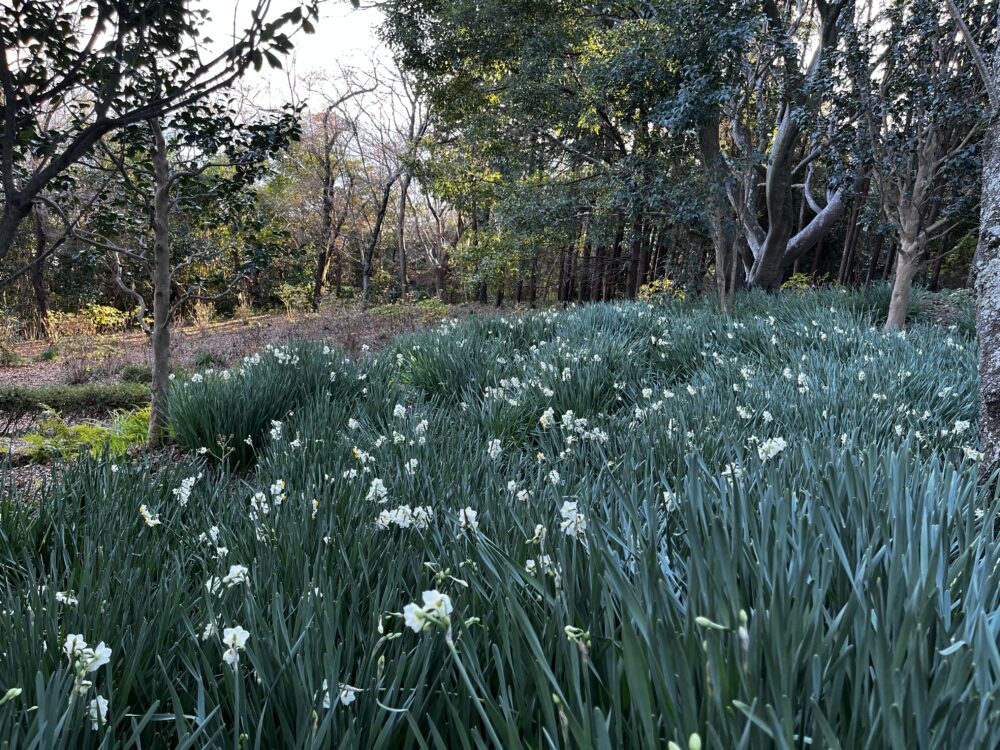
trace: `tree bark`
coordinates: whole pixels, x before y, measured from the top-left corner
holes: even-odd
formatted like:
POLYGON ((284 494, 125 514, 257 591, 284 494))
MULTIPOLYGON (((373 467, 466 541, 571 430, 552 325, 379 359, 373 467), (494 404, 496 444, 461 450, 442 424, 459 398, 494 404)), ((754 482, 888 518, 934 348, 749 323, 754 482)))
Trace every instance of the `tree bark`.
POLYGON ((638 276, 641 252, 644 245, 643 228, 643 219, 640 212, 633 224, 626 283, 626 295, 631 299, 635 297, 638 287, 638 276))
POLYGON ((865 280, 865 285, 871 285, 878 269, 878 262, 880 259, 882 250, 885 240, 885 234, 879 233, 874 246, 872 250, 868 268, 865 280))
POLYGON ((392 187, 399 175, 397 174, 383 187, 383 191, 379 205, 375 223, 369 242, 362 252, 362 298, 364 302, 368 302, 370 297, 370 284, 372 260, 380 238, 382 228, 391 194, 392 187))
POLYGON ((405 238, 405 214, 407 195, 412 176, 408 173, 404 173, 401 180, 397 217, 397 243, 399 274, 401 297, 405 300, 408 292, 407 261, 405 238))
POLYGON ((45 231, 44 218, 40 208, 36 205, 34 209, 35 254, 33 263, 29 272, 29 279, 34 293, 41 326, 45 326, 48 315, 48 298, 44 275, 44 268, 45 254, 47 247, 47 236, 45 231))
POLYGON ((979 351, 980 403, 979 420, 980 443, 984 454, 983 469, 986 474, 1000 467, 1000 125, 994 121, 988 132, 985 143, 986 149, 983 164, 980 231, 975 260, 976 322, 979 351))
POLYGON ((902 329, 905 327, 912 281, 919 269, 919 264, 922 257, 922 248, 919 244, 919 240, 904 239, 897 255, 896 265, 889 310, 885 326, 886 330, 902 329))
POLYGON ((153 235, 153 267, 152 271, 153 295, 152 366, 151 401, 148 435, 150 445, 155 446, 161 443, 167 432, 167 412, 169 389, 170 321, 171 263, 170 254, 169 203, 170 174, 166 144, 159 122, 153 118, 149 121, 153 136, 152 158, 154 181, 154 193, 152 223, 153 235))

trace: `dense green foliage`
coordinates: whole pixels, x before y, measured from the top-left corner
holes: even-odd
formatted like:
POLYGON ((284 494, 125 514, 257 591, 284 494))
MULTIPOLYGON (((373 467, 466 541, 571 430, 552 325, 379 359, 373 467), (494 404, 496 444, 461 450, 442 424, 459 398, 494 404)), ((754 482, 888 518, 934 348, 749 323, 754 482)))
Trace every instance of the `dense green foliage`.
POLYGON ((149 411, 148 407, 134 411, 119 410, 108 425, 93 420, 71 425, 57 412, 49 411, 36 430, 20 436, 26 446, 14 455, 22 455, 33 461, 41 462, 53 459, 72 459, 83 453, 120 459, 129 450, 144 444, 147 438, 149 411))
POLYGON ((994 633, 1000 612, 996 504, 976 490, 974 349, 955 333, 931 326, 903 336, 869 328, 882 298, 832 293, 745 298, 729 321, 691 304, 597 306, 506 320, 479 319, 400 339, 387 351, 352 364, 314 344, 266 352, 228 375, 204 374, 175 388, 174 427, 190 447, 217 449, 210 436, 254 434, 257 462, 250 472, 233 476, 196 454, 174 466, 84 460, 63 469, 39 498, 10 496, 0 509, 0 695, 0 735, 12 746, 238 746, 280 747, 661 747, 697 732, 708 747, 990 747, 1000 742, 996 711, 1000 673, 994 633), (416 633, 396 613, 434 589, 453 604, 416 633), (111 648, 109 663, 86 673, 86 662, 103 663, 102 649, 68 658, 62 649, 70 633, 111 648), (95 704, 96 732, 86 714, 98 694, 108 700, 106 727, 95 704))
POLYGON ((96 383, 77 385, 59 385, 32 387, 20 386, 0 386, 0 413, 7 415, 40 413, 49 408, 64 414, 102 415, 114 410, 134 408, 145 404, 149 398, 149 389, 146 384, 130 383, 96 383))

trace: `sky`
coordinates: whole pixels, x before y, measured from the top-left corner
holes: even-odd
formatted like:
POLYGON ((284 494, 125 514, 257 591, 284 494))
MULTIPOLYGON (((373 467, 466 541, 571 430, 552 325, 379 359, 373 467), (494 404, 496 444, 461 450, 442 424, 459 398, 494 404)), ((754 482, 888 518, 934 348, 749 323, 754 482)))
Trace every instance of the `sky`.
MULTIPOLYGON (((273 70, 266 66, 258 73, 250 72, 243 84, 268 101, 256 103, 266 106, 277 106, 290 99, 289 73, 294 78, 301 78, 318 71, 334 71, 341 66, 370 67, 369 60, 373 57, 388 59, 389 53, 377 37, 377 29, 382 19, 381 11, 376 8, 355 9, 345 0, 332 0, 321 4, 319 22, 315 24, 316 32, 310 35, 299 32, 291 38, 296 48, 283 62, 286 70, 273 70)), ((217 50, 225 49, 231 43, 235 18, 238 31, 249 26, 249 12, 256 4, 255 0, 200 0, 193 5, 210 10, 211 19, 202 33, 213 40, 213 48, 217 50)), ((294 0, 273 0, 271 16, 277 16, 300 5, 294 0)), ((300 86, 299 95, 303 94, 300 86)))

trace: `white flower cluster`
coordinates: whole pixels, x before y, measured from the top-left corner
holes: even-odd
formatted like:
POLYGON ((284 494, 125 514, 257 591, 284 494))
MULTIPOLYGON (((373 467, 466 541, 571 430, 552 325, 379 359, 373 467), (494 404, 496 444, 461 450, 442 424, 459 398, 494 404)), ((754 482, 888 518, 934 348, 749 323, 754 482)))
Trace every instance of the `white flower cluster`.
MULTIPOLYGON (((110 663, 112 651, 103 641, 93 648, 89 647, 82 634, 69 634, 64 641, 63 651, 71 663, 75 676, 74 691, 84 697, 93 685, 88 675, 96 673, 99 668, 110 663)), ((90 702, 88 708, 88 716, 92 730, 97 730, 101 727, 107 725, 108 700, 98 693, 90 702)))
POLYGON ((179 487, 173 489, 173 494, 178 500, 181 506, 186 506, 189 501, 193 487, 198 480, 202 478, 202 472, 194 476, 183 479, 179 487))
POLYGON ((381 511, 376 520, 377 528, 384 530, 394 526, 401 528, 412 528, 420 530, 428 528, 433 516, 433 512, 431 506, 417 506, 412 508, 407 504, 394 509, 381 511))
POLYGON ((561 530, 567 535, 578 540, 585 540, 587 525, 586 519, 579 511, 577 501, 565 501, 561 507, 560 512, 562 519, 560 526, 561 530))

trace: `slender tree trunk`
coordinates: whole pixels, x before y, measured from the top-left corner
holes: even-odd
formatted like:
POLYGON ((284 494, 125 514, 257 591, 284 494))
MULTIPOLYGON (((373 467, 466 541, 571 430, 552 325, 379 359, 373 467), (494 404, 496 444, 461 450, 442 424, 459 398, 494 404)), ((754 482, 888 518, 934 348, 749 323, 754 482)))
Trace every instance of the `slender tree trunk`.
POLYGON ((34 262, 29 272, 29 278, 35 297, 40 323, 44 328, 48 315, 48 298, 44 275, 44 259, 47 248, 47 238, 44 223, 44 218, 40 209, 36 206, 34 210, 35 253, 34 262))
POLYGON ((813 262, 810 271, 810 276, 815 280, 817 276, 820 264, 823 254, 824 244, 824 240, 821 239, 817 244, 813 256, 813 262))
POLYGON ((169 188, 170 178, 168 157, 165 140, 158 120, 153 119, 149 121, 153 136, 153 148, 152 155, 154 194, 152 223, 153 233, 153 264, 152 275, 153 297, 152 362, 151 404, 148 434, 150 444, 155 446, 161 443, 167 433, 167 401, 169 393, 170 316, 171 269, 169 214, 169 188))
POLYGON ((372 262, 380 237, 393 185, 398 176, 393 178, 384 186, 373 230, 367 246, 362 252, 362 298, 365 302, 369 302, 370 292, 370 283, 372 262))
POLYGON ((882 250, 885 240, 885 234, 879 233, 872 252, 865 280, 865 285, 871 285, 874 280, 878 267, 878 263, 880 259, 882 250))
POLYGON ((640 263, 640 258, 644 244, 642 215, 640 214, 636 219, 633 225, 628 266, 626 285, 626 295, 631 299, 635 297, 638 286, 638 274, 640 263))
POLYGON ((615 278, 624 240, 624 223, 619 228, 615 238, 610 257, 605 257, 602 280, 602 300, 606 302, 611 300, 614 294, 615 278))
POLYGON ((528 295, 529 307, 534 308, 537 303, 537 291, 538 269, 538 257, 536 253, 532 260, 532 265, 529 280, 529 286, 528 295))
POLYGON ((897 241, 894 239, 890 239, 890 244, 885 265, 882 271, 882 280, 884 281, 888 280, 890 274, 893 271, 897 253, 897 241))
POLYGON ((408 293, 407 262, 405 239, 405 212, 408 189, 411 181, 411 176, 408 172, 402 176, 400 191, 397 218, 397 241, 400 289, 402 298, 405 299, 408 293))
POLYGON ((566 253, 565 249, 561 249, 559 253, 558 269, 559 273, 556 286, 557 298, 556 302, 564 302, 563 294, 565 286, 565 272, 566 266, 565 253, 566 253))
POLYGON ((574 244, 570 249, 568 256, 568 264, 566 284, 566 291, 564 296, 565 302, 572 302, 575 295, 575 283, 578 264, 577 260, 578 258, 577 249, 574 244))
POLYGON ((950 231, 947 231, 942 238, 938 251, 938 255, 934 262, 930 277, 928 286, 931 291, 939 291, 940 287, 940 275, 942 268, 944 257, 950 236, 950 231))

